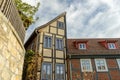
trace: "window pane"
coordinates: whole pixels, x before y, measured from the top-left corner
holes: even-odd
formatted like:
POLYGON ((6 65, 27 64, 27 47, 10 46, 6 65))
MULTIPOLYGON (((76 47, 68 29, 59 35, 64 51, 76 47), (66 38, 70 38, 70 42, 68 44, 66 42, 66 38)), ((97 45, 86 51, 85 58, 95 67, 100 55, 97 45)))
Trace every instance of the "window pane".
POLYGON ((107 67, 105 61, 105 59, 96 59, 95 63, 96 63, 97 70, 100 71, 107 71, 107 67))
POLYGON ((83 48, 82 45, 83 44, 80 44, 80 48, 83 48))
POLYGON ((50 49, 52 42, 51 37, 49 37, 48 42, 48 46, 50 49))
POLYGON ((55 78, 56 76, 55 80, 64 80, 64 68, 63 64, 56 64, 56 71, 55 78))
POLYGON ((55 67, 58 68, 56 70, 57 74, 61 73, 59 71, 59 66, 55 67))
POLYGON ((120 69, 120 59, 117 59, 117 62, 120 69))
POLYGON ((63 40, 58 38, 57 40, 56 38, 56 49, 62 50, 63 48, 63 40))
POLYGON ((51 64, 49 63, 43 63, 42 70, 42 77, 41 75, 42 80, 51 80, 52 75, 50 74, 52 74, 51 71, 52 71, 51 68, 51 64))
POLYGON ((48 38, 48 37, 45 36, 44 39, 44 47, 47 47, 48 41, 47 42, 48 38))
POLYGON ((79 49, 86 49, 86 44, 84 43, 80 43, 79 45, 79 49))
POLYGON ((63 74, 63 66, 61 66, 60 69, 61 73, 60 71, 60 74, 63 74))
POLYGON ((50 66, 48 64, 47 69, 47 74, 50 74, 50 66))
POLYGON ((81 65, 83 73, 85 71, 92 71, 92 67, 91 64, 90 59, 81 59, 81 65))
POLYGON ((59 43, 59 48, 62 49, 62 40, 60 40, 59 43))
POLYGON ((58 28, 63 29, 64 27, 64 22, 62 22, 58 21, 57 24, 58 28))
POLYGON ((42 73, 43 71, 42 78, 45 79, 46 77, 46 65, 43 65, 43 69, 42 73))
POLYGON ((49 48, 51 47, 52 43, 52 38, 49 36, 45 36, 44 39, 44 47, 49 48))
POLYGON ((111 49, 116 49, 115 43, 108 43, 108 48, 111 49))
POLYGON ((59 44, 60 46, 59 39, 57 39, 57 46, 58 44, 57 49, 59 49, 59 44))

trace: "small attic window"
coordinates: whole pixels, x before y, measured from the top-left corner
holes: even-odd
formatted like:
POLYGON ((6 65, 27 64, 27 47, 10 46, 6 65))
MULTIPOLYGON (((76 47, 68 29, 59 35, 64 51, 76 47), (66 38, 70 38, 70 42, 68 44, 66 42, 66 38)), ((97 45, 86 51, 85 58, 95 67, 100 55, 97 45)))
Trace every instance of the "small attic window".
POLYGON ((108 48, 111 49, 116 49, 116 47, 115 43, 106 43, 108 44, 108 48))
POLYGON ((117 49, 118 48, 117 43, 116 45, 117 40, 106 40, 98 42, 101 43, 105 48, 110 49, 117 49))
POLYGON ((65 25, 64 22, 57 21, 57 27, 60 29, 64 29, 65 25))
POLYGON ((86 43, 79 43, 79 49, 86 49, 86 43))
POLYGON ((82 50, 86 50, 88 47, 87 42, 89 41, 74 41, 73 43, 75 48, 82 50))

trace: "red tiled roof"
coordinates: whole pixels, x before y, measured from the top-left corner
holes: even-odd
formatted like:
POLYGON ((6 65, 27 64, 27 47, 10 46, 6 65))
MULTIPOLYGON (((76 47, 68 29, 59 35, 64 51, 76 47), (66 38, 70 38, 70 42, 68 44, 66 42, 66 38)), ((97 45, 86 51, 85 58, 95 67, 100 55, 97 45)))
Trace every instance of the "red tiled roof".
POLYGON ((90 54, 120 54, 120 39, 118 38, 97 38, 99 39, 95 38, 97 39, 67 39, 67 48, 68 54, 81 54, 85 55, 90 54), (108 49, 100 43, 101 41, 112 42, 116 43, 118 45, 118 49, 114 49, 113 51, 113 49, 109 50, 111 49, 108 49), (85 50, 81 50, 75 47, 74 44, 76 42, 85 42, 83 41, 87 41, 87 49, 85 50))

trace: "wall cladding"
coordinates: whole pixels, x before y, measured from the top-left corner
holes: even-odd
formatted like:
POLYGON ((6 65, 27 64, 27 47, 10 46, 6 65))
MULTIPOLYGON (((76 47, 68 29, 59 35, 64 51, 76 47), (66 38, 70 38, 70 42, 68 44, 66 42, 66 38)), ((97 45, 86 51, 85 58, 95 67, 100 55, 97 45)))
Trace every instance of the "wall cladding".
POLYGON ((24 41, 25 33, 25 29, 23 25, 23 22, 22 22, 18 12, 15 5, 14 4, 14 0, 0 0, 0 10, 6 17, 9 21, 10 21, 14 28, 17 32, 20 37, 20 38, 22 41, 23 43, 24 41))
POLYGON ((19 36, 18 35, 18 34, 11 24, 1 12, 0 13, 0 80, 21 80, 22 78, 22 73, 24 58, 25 50, 23 46, 22 42, 19 36))

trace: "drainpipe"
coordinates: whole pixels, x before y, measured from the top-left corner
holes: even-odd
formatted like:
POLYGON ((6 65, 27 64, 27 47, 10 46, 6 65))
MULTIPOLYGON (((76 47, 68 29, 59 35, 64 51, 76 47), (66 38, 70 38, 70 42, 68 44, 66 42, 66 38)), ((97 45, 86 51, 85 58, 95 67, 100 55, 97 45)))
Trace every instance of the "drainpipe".
POLYGON ((38 70, 38 64, 39 60, 38 62, 39 58, 39 47, 38 49, 39 45, 38 47, 39 39, 38 40, 39 36, 39 32, 36 30, 35 29, 36 36, 37 34, 36 39, 36 49, 35 50, 36 54, 35 52, 36 56, 35 54, 36 60, 36 79, 38 79, 38 74, 37 76, 38 70))
POLYGON ((38 48, 38 38, 39 34, 37 33, 40 33, 36 30, 35 29, 36 36, 37 34, 36 44, 36 48, 35 52, 38 53, 39 49, 38 48))
POLYGON ((69 55, 70 57, 70 80, 72 80, 72 68, 71 59, 71 55, 69 55))

